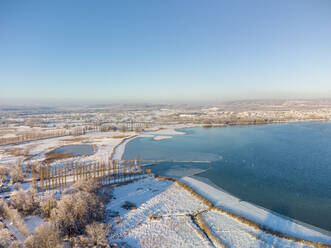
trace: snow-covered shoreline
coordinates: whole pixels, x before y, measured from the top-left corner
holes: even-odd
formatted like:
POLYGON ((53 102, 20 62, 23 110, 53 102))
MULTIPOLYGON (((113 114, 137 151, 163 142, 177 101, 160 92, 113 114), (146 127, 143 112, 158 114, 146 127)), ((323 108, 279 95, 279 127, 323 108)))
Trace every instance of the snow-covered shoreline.
MULTIPOLYGON (((110 218, 106 218, 106 222, 113 225, 113 230, 109 237, 111 241, 128 243, 131 247, 238 247, 242 248, 265 247, 327 247, 330 243, 330 237, 316 231, 306 230, 300 226, 293 228, 302 232, 301 239, 296 235, 282 234, 269 229, 252 224, 222 210, 195 193, 193 189, 176 180, 169 178, 149 176, 128 184, 120 185, 114 188, 113 195, 117 199, 106 203, 110 218), (128 209, 125 205, 134 207, 128 209)), ((284 222, 277 220, 276 224, 283 225, 284 222)))
POLYGON ((113 149, 113 153, 111 157, 112 160, 122 160, 123 154, 124 154, 126 145, 132 140, 136 138, 148 137, 152 138, 157 141, 160 140, 172 138, 173 137, 169 135, 181 135, 185 134, 184 132, 180 132, 174 129, 174 128, 170 128, 168 129, 164 129, 146 132, 142 134, 129 137, 124 139, 113 149))
POLYGON ((111 156, 111 159, 114 160, 121 160, 123 156, 125 150, 126 144, 132 140, 133 139, 138 137, 136 136, 132 136, 128 138, 124 138, 118 145, 113 148, 113 152, 111 156))
MULTIPOLYGON (((158 180, 152 177, 147 177, 129 184, 115 187, 116 200, 110 202, 109 209, 118 211, 123 219, 123 225, 116 223, 116 235, 111 238, 116 239, 117 235, 126 237, 126 232, 130 233, 130 238, 123 239, 134 247, 141 242, 147 242, 145 247, 154 247, 156 240, 162 237, 166 245, 181 243, 183 247, 209 247, 210 243, 192 219, 197 213, 216 236, 229 247, 313 247, 309 245, 302 244, 294 239, 290 239, 268 233, 261 229, 257 229, 237 221, 235 217, 216 211, 216 208, 223 209, 236 215, 244 217, 277 233, 300 239, 331 245, 331 233, 278 215, 268 210, 241 200, 208 182, 190 177, 185 177, 179 180, 185 184, 183 187, 168 180, 158 180), (199 200, 199 196, 192 194, 184 188, 186 184, 201 196, 212 202, 215 207, 212 208, 199 200), (137 211, 123 211, 121 204, 126 200, 131 201, 137 205, 137 211), (177 226, 186 226, 178 230, 177 226)), ((179 132, 172 127, 168 129, 158 129, 139 134, 133 133, 115 133, 107 136, 97 133, 82 136, 83 140, 69 141, 73 143, 92 143, 97 145, 98 149, 93 156, 77 158, 82 161, 90 159, 102 159, 111 155, 111 159, 118 160, 122 159, 127 143, 136 138, 147 137, 156 141, 176 135, 183 135, 185 132, 179 132)), ((54 146, 66 144, 66 139, 75 139, 76 137, 54 138, 49 142, 44 141, 32 142, 38 144, 29 150, 38 159, 42 159, 43 154, 54 146)), ((22 184, 25 190, 31 183, 22 184)), ((182 126, 177 128, 191 128, 182 126)), ((19 145, 24 147, 30 144, 19 145)), ((6 224, 11 227, 10 223, 6 224)), ((12 232, 16 231, 12 228, 12 232)))
MULTIPOLYGON (((317 228, 304 223, 301 224, 296 221, 273 213, 267 210, 250 203, 242 201, 229 193, 218 189, 208 184, 191 177, 185 177, 180 180, 183 182, 207 199, 214 203, 216 207, 222 208, 237 215, 242 216, 268 228, 280 233, 302 239, 317 242, 321 242, 330 245, 331 243, 331 235, 328 231, 317 228)), ((128 138, 114 149, 114 153, 111 159, 122 159, 125 149, 126 144, 134 138, 143 137, 150 137, 154 139, 160 134, 164 135, 172 135, 185 134, 174 129, 163 129, 128 138)), ((163 136, 168 137, 170 136, 163 136)))
POLYGON ((191 177, 185 177, 180 180, 213 203, 217 207, 223 209, 240 216, 244 217, 264 226, 277 232, 306 240, 317 242, 321 242, 327 244, 331 244, 331 233, 325 230, 303 223, 299 223, 299 221, 293 220, 287 217, 283 217, 268 210, 245 201, 242 201, 238 198, 226 192, 216 188, 206 183, 191 177))

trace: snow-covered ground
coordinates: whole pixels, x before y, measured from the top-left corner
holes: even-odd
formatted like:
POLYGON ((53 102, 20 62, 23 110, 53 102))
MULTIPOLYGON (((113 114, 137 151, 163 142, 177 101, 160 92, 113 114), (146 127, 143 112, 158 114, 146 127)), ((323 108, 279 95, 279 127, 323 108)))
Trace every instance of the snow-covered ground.
MULTIPOLYGON (((29 233, 33 233, 36 228, 43 224, 44 224, 48 223, 46 222, 39 216, 28 216, 24 218, 24 222, 29 232, 29 233)), ((15 237, 16 239, 22 243, 23 243, 26 237, 21 233, 15 225, 8 220, 4 220, 4 224, 5 223, 7 227, 15 237)))
POLYGON ((138 136, 133 136, 135 137, 125 139, 124 141, 122 140, 115 146, 114 147, 114 151, 111 158, 113 160, 121 160, 125 150, 126 144, 136 137, 138 136))
MULTIPOLYGON (((19 161, 25 164, 38 162, 42 162, 45 158, 45 154, 60 146, 71 144, 92 144, 96 146, 96 152, 89 156, 80 156, 72 158, 59 160, 55 161, 50 164, 53 167, 64 166, 69 161, 77 163, 92 163, 96 161, 107 161, 111 156, 115 147, 119 145, 125 139, 135 135, 135 132, 127 132, 123 133, 119 132, 94 132, 79 136, 70 136, 53 138, 33 141, 15 145, 0 146, 0 167, 12 167, 19 161), (28 160, 24 161, 27 157, 23 155, 19 156, 15 156, 15 154, 6 153, 6 149, 15 149, 23 151, 27 151, 28 160)), ((31 186, 31 182, 26 182, 21 184, 21 189, 26 190, 31 186)), ((0 193, 0 197, 9 197, 13 192, 0 193)), ((119 158, 121 158, 124 151, 125 145, 119 149, 124 149, 119 154, 119 158)), ((10 184, 11 191, 16 190, 10 184)), ((67 179, 71 181, 71 178, 67 179)))
POLYGON ((208 240, 195 225, 190 218, 189 214, 198 212, 204 210, 206 207, 202 202, 190 196, 190 194, 184 190, 178 185, 166 180, 159 181, 150 177, 122 186, 116 187, 113 193, 114 198, 107 206, 107 211, 111 211, 110 215, 119 214, 119 217, 112 217, 107 220, 115 226, 109 237, 109 238, 116 241, 123 241, 134 247, 210 247, 208 240), (130 202, 136 205, 138 209, 132 210, 127 210, 122 207, 125 202, 130 202), (152 219, 148 216, 160 216, 160 220, 152 219))
MULTIPOLYGON (((54 138, 47 139, 28 142, 22 144, 16 145, 12 145, 2 146, 0 150, 0 163, 6 163, 15 164, 18 160, 23 158, 22 156, 18 156, 12 155, 5 153, 5 149, 19 149, 23 151, 28 151, 28 155, 32 156, 28 162, 37 162, 41 161, 45 158, 45 154, 50 151, 54 149, 63 145, 74 144, 80 144, 84 143, 97 145, 96 153, 87 157, 77 157, 76 159, 82 162, 82 161, 97 160, 97 161, 102 160, 108 159, 111 155, 115 147, 122 142, 123 139, 127 136, 129 137, 134 135, 134 132, 125 132, 127 133, 115 132, 108 133, 102 132, 97 132, 95 133, 89 133, 85 135, 77 136, 70 136, 54 138)), ((56 161, 54 164, 57 165, 56 161)))
POLYGON ((27 227, 31 233, 38 227, 43 224, 47 224, 47 222, 46 222, 39 216, 29 216, 24 219, 24 220, 27 227))
MULTIPOLYGON (((177 128, 177 127, 175 128, 168 128, 155 131, 150 132, 150 134, 157 135, 182 135, 186 133, 182 132, 175 130, 175 129, 179 129, 179 127, 177 128)), ((187 128, 184 126, 180 126, 180 128, 187 128)))
MULTIPOLYGON (((273 230, 295 237, 303 239, 331 244, 331 238, 329 234, 321 230, 299 223, 293 221, 274 214, 267 210, 246 202, 242 201, 228 193, 217 189, 210 185, 194 179, 190 177, 184 177, 182 181, 213 202, 216 207, 222 208, 238 215, 243 216, 253 221, 263 225, 273 230)), ((154 131, 136 137, 152 137, 157 140, 159 136, 160 132, 167 137, 172 137, 167 135, 172 135, 185 134, 172 129, 161 129, 163 130, 154 131)), ((116 159, 120 159, 125 150, 125 145, 131 140, 127 140, 116 148, 115 154, 117 154, 116 159), (117 153, 117 149, 120 151, 117 153)), ((285 242, 291 242, 293 241, 284 240, 280 242, 277 238, 273 238, 272 241, 282 245, 285 242)), ((258 235, 262 240, 267 239, 269 243, 272 243, 269 236, 258 235)), ((257 244, 256 238, 252 240, 257 244)), ((258 241, 264 244, 265 241, 258 241)), ((253 234, 247 234, 249 237, 253 234)), ((257 236, 257 232, 253 236, 257 236)), ((207 217, 210 215, 203 215, 207 217)))
POLYGON ((14 236, 19 242, 23 243, 26 237, 23 236, 13 223, 12 223, 8 220, 4 220, 4 222, 6 225, 6 226, 8 229, 14 236))
MULTIPOLYGON (((109 239, 126 243, 133 247, 214 247, 218 244, 210 240, 193 218, 193 216, 200 214, 206 224, 221 243, 228 247, 311 247, 306 245, 282 238, 266 233, 259 229, 254 228, 235 219, 228 215, 212 209, 198 198, 176 183, 166 180, 158 180, 152 177, 149 177, 132 183, 114 188, 113 195, 114 198, 107 205, 107 221, 115 226, 109 236, 109 239), (125 203, 134 206, 132 209, 125 209, 125 203)), ((325 241, 330 240, 330 238, 315 231, 310 230, 310 234, 304 238, 320 239, 325 241)), ((296 230, 305 230, 304 227, 297 226, 296 230)), ((284 223, 279 218, 280 226, 284 223)))
MULTIPOLYGON (((107 212, 118 217, 106 219, 115 226, 108 238, 119 241, 123 241, 134 247, 212 247, 218 245, 210 240, 195 221, 194 216, 198 213, 219 241, 228 247, 309 247, 302 244, 278 237, 253 228, 223 213, 214 210, 210 210, 208 206, 176 183, 166 180, 159 180, 149 177, 132 183, 114 188, 114 198, 107 206, 107 212), (127 211, 121 206, 127 201, 134 203, 138 208, 127 211)), ((61 137, 35 141, 9 147, 29 150, 29 155, 33 156, 30 161, 40 161, 44 159, 46 153, 59 146, 69 144, 79 144, 83 143, 96 144, 96 153, 87 157, 76 157, 75 161, 94 161, 107 160, 112 153, 111 159, 121 160, 127 143, 137 137, 150 137, 157 141, 177 135, 181 135, 186 133, 176 131, 174 128, 186 128, 182 125, 160 130, 156 129, 137 135, 133 132, 121 133, 117 132, 105 133, 92 133, 76 137, 61 137)), ((269 211, 240 200, 229 194, 190 177, 184 177, 182 181, 213 202, 215 206, 245 217, 276 231, 295 237, 307 240, 326 243, 331 245, 331 237, 328 233, 297 223, 274 214, 269 211)), ((14 163, 20 158, 0 152, 0 163, 14 163)), ((37 220, 26 219, 27 225, 33 229, 40 224, 37 220)), ((56 166, 66 161, 56 161, 51 165, 56 166)), ((15 227, 7 223, 12 232, 15 232, 15 227)))
POLYGON ((170 139, 173 137, 171 136, 155 136, 154 135, 153 140, 159 140, 170 139))
MULTIPOLYGON (((8 145, 0 147, 0 164, 15 164, 19 161, 24 159, 24 155, 18 156, 12 155, 5 152, 6 149, 16 149, 26 153, 30 156, 29 163, 42 161, 45 157, 46 153, 54 149, 63 145, 87 143, 96 145, 97 149, 96 153, 87 157, 81 157, 74 159, 78 162, 94 160, 104 160, 109 158, 113 153, 112 159, 120 160, 125 150, 125 146, 132 138, 129 137, 150 137, 159 140, 171 138, 171 135, 179 135, 185 133, 177 131, 173 128, 183 128, 186 126, 178 125, 170 128, 151 130, 136 136, 136 132, 127 132, 123 133, 119 132, 99 132, 89 133, 85 135, 77 136, 69 136, 45 139, 27 142, 16 145, 8 145), (115 147, 117 151, 113 151, 115 147)), ((62 161, 58 161, 59 164, 62 161)), ((58 163, 54 163, 55 166, 58 163)))
POLYGON ((267 210, 241 200, 226 192, 217 189, 205 183, 190 177, 185 177, 180 180, 192 188, 197 192, 205 197, 209 200, 212 201, 215 206, 229 211, 233 213, 247 218, 262 225, 278 232, 302 239, 326 243, 331 245, 331 236, 326 233, 324 235, 324 230, 318 230, 305 224, 300 224, 272 213, 267 210))
POLYGON ((310 246, 297 243, 296 242, 281 238, 275 236, 253 228, 217 211, 210 210, 202 214, 204 220, 216 236, 219 237, 223 244, 227 247, 238 247, 242 248, 261 247, 310 247, 310 246))
MULTIPOLYGON (((171 134, 172 135, 181 135, 185 134, 185 133, 177 131, 173 128, 169 128, 167 129, 155 130, 151 130, 143 133, 139 135, 134 136, 130 138, 125 139, 123 142, 119 142, 118 145, 115 146, 113 154, 111 159, 116 160, 121 160, 123 155, 124 154, 126 145, 133 139, 136 138, 152 138, 155 140, 160 140, 172 138, 171 134)), ((181 128, 183 128, 182 125, 181 128)))

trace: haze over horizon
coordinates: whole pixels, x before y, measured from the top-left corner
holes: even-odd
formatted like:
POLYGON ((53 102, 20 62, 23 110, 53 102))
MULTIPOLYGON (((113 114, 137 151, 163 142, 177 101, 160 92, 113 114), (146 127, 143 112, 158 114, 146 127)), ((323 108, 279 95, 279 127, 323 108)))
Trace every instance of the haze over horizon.
POLYGON ((229 100, 254 99, 274 99, 331 98, 331 1, 324 0, 265 1, 261 0, 243 1, 174 1, 84 1, 13 1, 0 2, 0 104, 32 104, 61 102, 66 103, 157 102, 217 102, 229 100))

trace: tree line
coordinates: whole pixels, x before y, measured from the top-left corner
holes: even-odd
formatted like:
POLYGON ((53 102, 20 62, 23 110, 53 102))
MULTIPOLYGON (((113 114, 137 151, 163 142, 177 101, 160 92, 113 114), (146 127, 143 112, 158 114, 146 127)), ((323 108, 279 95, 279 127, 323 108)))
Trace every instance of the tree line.
POLYGON ((86 129, 84 128, 76 128, 78 129, 70 130, 58 130, 43 132, 27 132, 17 136, 13 137, 4 137, 0 138, 0 145, 5 145, 19 143, 36 140, 66 136, 75 136, 82 135, 86 133, 86 129))
POLYGON ((139 156, 137 160, 125 160, 121 161, 109 160, 101 162, 67 162, 65 166, 56 167, 52 167, 48 164, 38 170, 36 168, 32 168, 31 173, 33 189, 43 192, 52 190, 55 191, 61 191, 70 184, 74 183, 82 179, 97 179, 102 184, 106 184, 129 181, 143 175, 152 173, 150 169, 145 170, 144 166, 142 166, 139 156))

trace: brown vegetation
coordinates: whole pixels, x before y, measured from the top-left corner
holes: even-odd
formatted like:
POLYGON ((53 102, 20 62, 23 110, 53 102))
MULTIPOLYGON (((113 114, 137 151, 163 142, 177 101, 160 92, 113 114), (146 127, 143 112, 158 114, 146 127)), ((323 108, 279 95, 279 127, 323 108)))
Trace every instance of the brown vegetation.
POLYGON ((57 204, 57 200, 50 194, 49 195, 48 194, 44 200, 40 202, 40 210, 43 217, 48 218, 50 217, 51 213, 51 212, 55 207, 56 209, 57 204))
POLYGON ((30 233, 25 224, 24 220, 22 216, 18 211, 17 209, 13 209, 12 207, 9 207, 7 203, 1 199, 0 200, 0 218, 11 220, 9 221, 15 225, 15 226, 20 232, 23 236, 27 237, 29 234, 30 233))
POLYGON ((23 150, 22 148, 18 147, 14 147, 12 148, 8 148, 4 149, 4 151, 7 155, 16 156, 23 156, 24 151, 23 150))
POLYGON ((116 131, 117 127, 116 129, 116 126, 110 125, 105 125, 100 127, 100 132, 103 132, 116 131))
POLYGON ((36 145, 32 145, 32 144, 30 145, 25 147, 24 149, 20 147, 14 147, 6 148, 3 150, 7 155, 17 157, 23 157, 22 160, 24 160, 24 161, 29 159, 34 156, 32 155, 30 155, 30 150, 36 145))
POLYGON ((134 130, 135 132, 139 133, 144 131, 145 130, 141 127, 135 127, 134 130))
POLYGON ((96 192, 100 185, 100 182, 96 179, 95 179, 91 178, 93 179, 83 180, 79 180, 74 184, 67 190, 63 193, 66 194, 70 193, 70 194, 79 192, 79 191, 91 193, 96 193, 96 192))
MULTIPOLYGON (((7 203, 1 200, 0 205, 0 218, 8 219, 14 224, 23 236, 27 237, 24 247, 62 247, 65 243, 58 241, 65 238, 72 247, 109 247, 107 236, 111 226, 98 222, 103 220, 104 216, 104 206, 103 202, 106 198, 98 192, 100 185, 106 182, 110 182, 109 174, 113 180, 115 174, 117 181, 123 183, 124 173, 120 171, 120 165, 114 161, 110 160, 106 162, 96 163, 92 165, 88 164, 68 164, 62 168, 41 167, 41 165, 31 165, 31 170, 33 190, 24 191, 20 189, 12 194, 7 203), (50 226, 42 226, 31 234, 24 223, 23 215, 40 215, 45 218, 49 219, 50 226), (47 191, 60 188, 62 192, 62 198, 58 201, 51 195, 47 195, 44 199, 40 201, 36 194, 37 190, 47 191), (77 181, 66 190, 66 177, 71 171, 70 176, 74 176, 77 181)), ((130 167, 129 174, 134 175, 141 172, 141 163, 139 159, 138 161, 130 161, 130 167)), ((14 168, 15 173, 19 176, 22 172, 14 168)), ((131 204, 126 204, 129 209, 136 208, 131 204)), ((21 247, 19 243, 11 243, 17 247, 21 247)), ((17 182, 17 188, 20 188, 17 182)))
POLYGON ((215 246, 216 247, 226 247, 226 245, 222 243, 222 241, 216 236, 214 234, 210 229, 209 227, 201 216, 200 212, 199 214, 196 215, 192 217, 194 221, 205 234, 212 242, 215 246))
POLYGON ((86 137, 72 137, 74 138, 70 138, 62 139, 62 141, 69 142, 79 142, 84 141, 88 138, 86 137))
POLYGON ((63 243, 60 240, 59 236, 56 231, 50 226, 46 224, 44 224, 40 226, 36 228, 36 229, 32 235, 28 236, 24 243, 24 247, 27 248, 58 248, 63 247, 63 243))
POLYGON ((57 130, 38 132, 33 131, 29 132, 24 132, 17 135, 19 136, 12 137, 0 138, 0 145, 14 144, 19 143, 36 140, 66 136, 71 136, 69 135, 76 136, 84 134, 85 134, 85 129, 83 128, 77 128, 73 130, 57 130))
POLYGON ((10 206, 15 209, 16 209, 23 214, 26 215, 36 214, 39 209, 39 201, 37 198, 36 192, 31 191, 33 190, 24 191, 21 189, 17 191, 10 197, 10 206))
POLYGON ((97 151, 97 146, 94 144, 92 144, 92 146, 94 153, 97 151))
POLYGON ((9 247, 13 240, 14 240, 13 236, 10 231, 6 228, 4 223, 0 221, 0 247, 9 247))
MULTIPOLYGON (((101 221, 104 217, 104 205, 98 195, 99 181, 93 180, 79 180, 65 192, 60 200, 56 200, 52 195, 47 195, 46 198, 39 203, 35 197, 35 192, 19 190, 9 198, 10 206, 0 198, 0 219, 9 219, 17 228, 23 236, 27 237, 24 243, 24 247, 31 248, 37 248, 64 247, 63 239, 69 239, 71 247, 109 247, 107 236, 109 232, 110 226, 96 221, 101 221), (49 219, 50 225, 42 225, 36 229, 32 235, 26 227, 22 214, 26 214, 30 215, 39 213, 44 217, 49 219)), ((13 239, 6 231, 2 229, 0 224, 0 234, 1 242, 8 243, 13 244, 13 239)), ((14 243, 20 247, 19 243, 14 243)))
POLYGON ((122 125, 119 127, 119 131, 122 132, 127 132, 128 131, 128 127, 126 125, 122 125))
POLYGON ((126 135, 117 135, 115 136, 111 136, 111 138, 118 139, 126 138, 130 136, 126 135))
POLYGON ((156 216, 154 215, 150 215, 147 217, 151 220, 161 220, 162 218, 162 216, 160 215, 156 216))
POLYGON ((18 182, 23 182, 24 177, 23 172, 22 164, 19 162, 17 163, 16 163, 15 167, 11 169, 10 174, 10 178, 11 184, 14 184, 18 182))
POLYGON ((2 182, 6 182, 8 180, 9 170, 9 169, 4 167, 0 167, 0 185, 2 182))
POLYGON ((87 225, 85 229, 89 239, 94 248, 95 246, 99 247, 109 247, 107 239, 108 233, 109 235, 110 226, 106 224, 102 223, 94 222, 88 225, 87 225))
POLYGON ((68 153, 57 153, 52 151, 47 153, 46 152, 44 162, 47 163, 51 163, 56 160, 65 159, 74 157, 74 156, 68 153))
POLYGON ((54 228, 63 235, 74 236, 72 235, 82 234, 86 225, 91 223, 94 221, 103 219, 104 211, 104 205, 100 200, 98 196, 92 193, 80 191, 72 194, 64 195, 57 205, 57 208, 54 208, 51 212, 50 220, 54 228))

